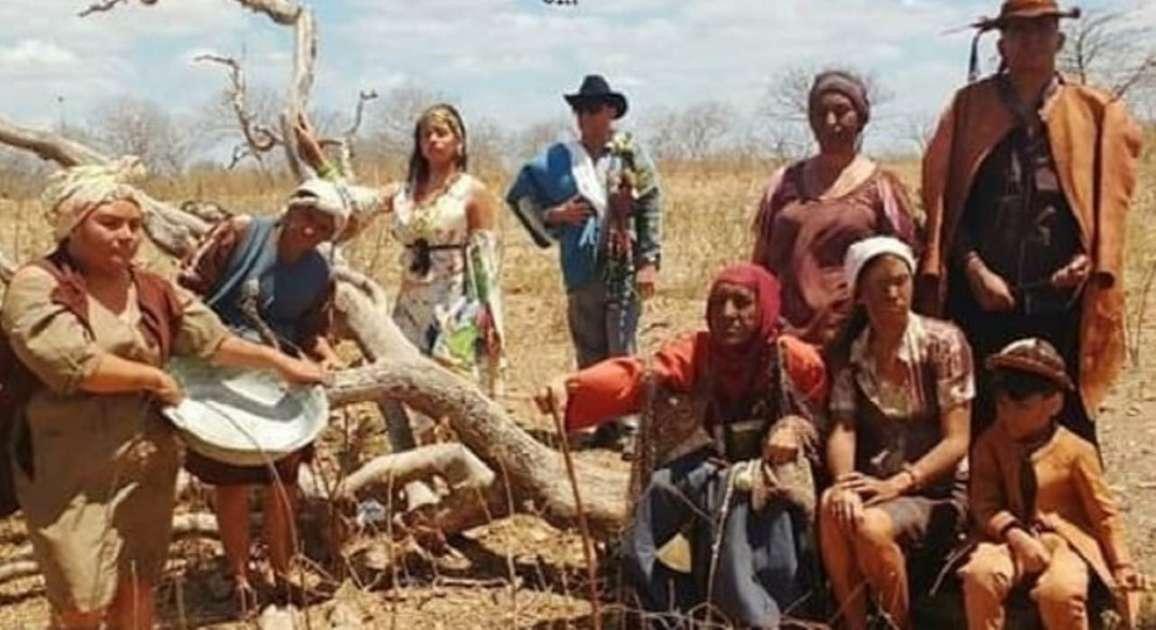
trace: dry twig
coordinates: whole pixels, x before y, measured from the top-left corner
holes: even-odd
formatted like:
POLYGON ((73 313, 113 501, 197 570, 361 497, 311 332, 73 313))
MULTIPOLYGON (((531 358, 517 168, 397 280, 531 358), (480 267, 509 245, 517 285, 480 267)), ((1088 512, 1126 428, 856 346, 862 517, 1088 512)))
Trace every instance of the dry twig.
MULTIPOLYGON (((589 582, 589 591, 592 610, 593 623, 595 630, 600 630, 602 626, 600 604, 597 583, 597 568, 591 535, 587 521, 568 441, 565 437, 565 426, 554 400, 551 400, 550 409, 559 437, 561 450, 572 489, 577 513, 577 518, 583 541, 583 549, 589 582)), ((553 394, 551 390, 551 399, 553 394)))
POLYGON ((246 157, 252 157, 264 166, 262 155, 282 143, 282 139, 273 133, 269 128, 259 124, 247 105, 247 85, 244 70, 236 59, 218 54, 207 53, 195 56, 194 61, 215 63, 226 67, 229 73, 231 88, 228 93, 230 103, 244 139, 245 143, 234 148, 230 169, 246 157))

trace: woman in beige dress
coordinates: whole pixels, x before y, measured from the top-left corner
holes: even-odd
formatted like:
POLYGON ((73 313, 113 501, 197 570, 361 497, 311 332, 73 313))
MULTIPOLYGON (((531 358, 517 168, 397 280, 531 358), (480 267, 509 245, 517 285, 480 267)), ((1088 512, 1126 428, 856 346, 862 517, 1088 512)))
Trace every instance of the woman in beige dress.
POLYGON ((132 262, 140 245, 143 214, 137 191, 123 182, 129 162, 80 167, 58 173, 44 196, 55 230, 56 250, 15 273, 0 310, 3 340, 18 360, 13 384, 22 384, 10 448, 15 488, 45 585, 55 628, 151 628, 153 624, 153 590, 167 557, 181 449, 172 428, 159 412, 160 406, 178 403, 182 396, 178 383, 161 368, 170 355, 196 355, 220 364, 274 369, 291 382, 319 382, 324 373, 313 365, 230 335, 210 310, 165 279, 137 268, 132 262))

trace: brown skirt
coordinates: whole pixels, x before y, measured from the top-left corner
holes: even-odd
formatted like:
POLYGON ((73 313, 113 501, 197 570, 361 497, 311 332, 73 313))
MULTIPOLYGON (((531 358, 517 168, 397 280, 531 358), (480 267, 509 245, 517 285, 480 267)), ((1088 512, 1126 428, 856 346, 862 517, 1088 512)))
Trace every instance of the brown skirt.
POLYGON ((279 479, 283 484, 291 486, 296 485, 299 465, 312 461, 314 456, 314 448, 312 444, 272 462, 272 466, 267 465, 257 466, 238 466, 214 460, 189 449, 186 456, 185 467, 190 473, 204 483, 219 486, 244 485, 268 485, 279 479), (276 469, 276 478, 271 470, 276 469))

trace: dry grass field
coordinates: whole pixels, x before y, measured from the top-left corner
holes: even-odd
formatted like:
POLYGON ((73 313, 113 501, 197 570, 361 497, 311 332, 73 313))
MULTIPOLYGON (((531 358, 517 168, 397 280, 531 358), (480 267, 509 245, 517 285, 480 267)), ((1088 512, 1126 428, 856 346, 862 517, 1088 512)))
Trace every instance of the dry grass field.
MULTIPOLYGON (((575 533, 558 531, 531 517, 519 516, 468 532, 461 545, 472 566, 452 568, 432 563, 411 547, 369 540, 354 573, 341 585, 325 567, 311 569, 311 583, 327 596, 305 609, 310 628, 403 628, 589 627, 589 607, 583 595, 581 545, 575 533)), ((663 170, 666 199, 665 256, 658 295, 647 304, 640 335, 644 349, 653 349, 670 334, 702 325, 703 294, 713 272, 729 261, 744 258, 750 250, 749 221, 772 165, 698 165, 670 165, 663 170)), ((1156 362, 1154 313, 1143 313, 1142 301, 1156 301, 1148 292, 1156 255, 1156 159, 1148 153, 1140 194, 1131 216, 1128 282, 1131 362, 1101 416, 1100 431, 1109 478, 1126 511, 1130 540, 1147 573, 1156 574, 1156 362)), ((536 250, 511 215, 503 218, 505 295, 510 365, 507 406, 520 423, 537 434, 553 435, 552 422, 535 414, 525 397, 551 377, 573 366, 555 251, 536 250)), ((203 540, 174 543, 170 569, 157 595, 167 627, 247 627, 228 620, 230 603, 221 596, 219 544, 203 540)), ((178 181, 153 182, 147 187, 158 196, 171 199, 202 198, 214 200, 237 211, 274 211, 287 185, 253 183, 253 178, 200 176, 178 181)), ((368 408, 336 413, 324 441, 322 463, 334 465, 344 444, 359 445, 352 457, 362 460, 382 451, 381 420, 368 408)), ((15 201, 0 209, 0 249, 23 259, 45 250, 48 236, 36 202, 15 201)), ((0 628, 43 627, 48 617, 39 578, 32 577, 0 584, 0 628)), ((398 249, 380 221, 347 248, 347 258, 388 287, 395 285, 398 249)), ((22 544, 19 520, 0 521, 0 559, 22 544)), ((614 453, 588 450, 577 455, 613 466, 625 466, 614 453)), ((894 166, 915 191, 917 164, 908 161, 894 166)), ((494 190, 505 190, 505 175, 482 170, 480 174, 494 190)), ((145 256, 151 265, 168 264, 152 251, 145 256)))

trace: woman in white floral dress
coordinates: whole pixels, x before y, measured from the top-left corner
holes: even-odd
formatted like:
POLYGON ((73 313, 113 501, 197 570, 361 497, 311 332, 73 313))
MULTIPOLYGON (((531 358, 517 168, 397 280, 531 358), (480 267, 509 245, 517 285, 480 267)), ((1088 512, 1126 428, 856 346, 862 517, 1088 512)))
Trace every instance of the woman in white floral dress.
MULTIPOLYGON (((415 125, 414 146, 405 183, 387 186, 380 212, 391 215, 391 233, 404 247, 401 257, 402 277, 393 317, 405 336, 423 352, 458 372, 474 376, 491 397, 501 391, 504 360, 498 241, 495 225, 498 202, 481 181, 466 172, 468 161, 466 130, 459 113, 449 104, 437 104, 424 111, 415 125)), ((321 177, 332 178, 340 175, 324 157, 306 122, 297 132, 304 158, 315 165, 321 177)))

